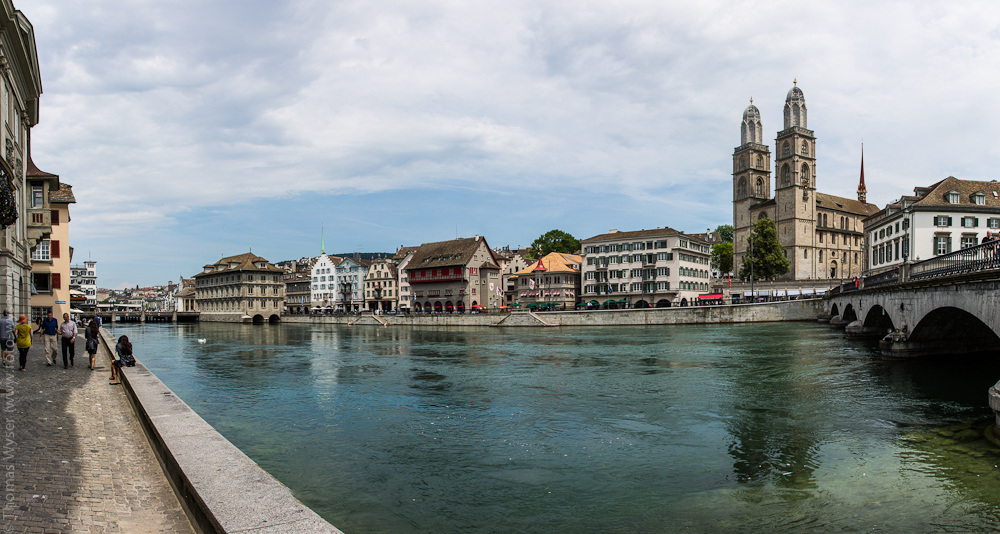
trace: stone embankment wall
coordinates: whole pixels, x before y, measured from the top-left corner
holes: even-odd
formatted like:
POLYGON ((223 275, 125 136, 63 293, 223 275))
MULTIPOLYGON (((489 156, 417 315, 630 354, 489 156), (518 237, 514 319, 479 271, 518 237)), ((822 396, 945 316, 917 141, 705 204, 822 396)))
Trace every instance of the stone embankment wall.
POLYGON ((316 324, 362 324, 400 326, 508 326, 531 327, 554 326, 609 326, 734 323, 753 322, 812 321, 825 311, 822 298, 754 304, 676 308, 578 311, 500 314, 378 315, 379 321, 373 321, 371 315, 353 316, 324 316, 288 315, 282 317, 282 322, 316 324))
MULTIPOLYGON (((289 489, 271 476, 219 433, 181 400, 138 360, 134 367, 126 368, 119 374, 126 393, 175 492, 198 530, 206 534, 253 533, 275 533, 344 534, 294 497, 289 489)), ((107 354, 112 354, 115 341, 107 330, 102 330, 102 343, 107 354)))

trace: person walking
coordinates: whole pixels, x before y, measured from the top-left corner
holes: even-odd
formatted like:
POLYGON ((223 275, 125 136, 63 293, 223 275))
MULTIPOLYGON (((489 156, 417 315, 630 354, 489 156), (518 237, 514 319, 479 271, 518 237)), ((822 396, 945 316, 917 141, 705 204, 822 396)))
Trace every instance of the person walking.
POLYGON ((96 318, 91 320, 91 321, 85 330, 86 350, 89 356, 89 369, 94 370, 95 358, 99 343, 99 336, 100 324, 96 318))
POLYGON ((73 364, 75 348, 75 340, 78 335, 78 331, 76 322, 72 320, 68 313, 63 313, 63 322, 59 327, 59 331, 61 338, 62 357, 64 365, 64 370, 73 364))
POLYGON ((5 309, 1 318, 0 316, 0 358, 2 358, 2 364, 3 368, 8 368, 12 366, 13 353, 15 346, 14 340, 15 328, 14 320, 10 316, 10 311, 5 309))
POLYGON ((15 339, 19 354, 19 367, 20 371, 26 371, 26 359, 28 351, 32 344, 31 337, 32 331, 32 327, 25 315, 20 315, 15 331, 15 339))
POLYGON ((41 321, 40 329, 42 333, 43 344, 43 348, 45 352, 46 365, 49 366, 55 364, 58 353, 57 343, 59 331, 59 323, 53 316, 53 312, 49 311, 45 319, 41 321))

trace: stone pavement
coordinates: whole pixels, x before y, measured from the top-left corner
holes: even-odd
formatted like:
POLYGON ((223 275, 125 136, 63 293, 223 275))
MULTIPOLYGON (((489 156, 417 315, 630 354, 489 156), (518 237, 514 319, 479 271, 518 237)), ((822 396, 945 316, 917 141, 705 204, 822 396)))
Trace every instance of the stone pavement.
POLYGON ((109 357, 103 346, 97 354, 95 370, 89 370, 82 334, 76 343, 75 366, 63 370, 62 364, 50 367, 45 366, 41 340, 35 337, 27 358, 27 372, 19 372, 16 367, 0 371, 0 401, 3 413, 2 427, 4 434, 1 468, 4 476, 1 529, 5 532, 55 533, 76 532, 141 534, 159 532, 190 534, 195 533, 156 459, 121 385, 109 386, 110 366, 109 357))

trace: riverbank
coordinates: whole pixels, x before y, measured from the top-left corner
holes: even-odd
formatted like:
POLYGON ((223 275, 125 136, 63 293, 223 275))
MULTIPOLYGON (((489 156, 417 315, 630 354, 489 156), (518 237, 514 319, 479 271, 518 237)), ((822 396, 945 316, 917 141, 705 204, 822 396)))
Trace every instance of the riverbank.
POLYGON ((580 310, 553 312, 532 312, 522 311, 505 314, 418 314, 373 316, 369 313, 358 315, 287 315, 282 317, 282 322, 307 324, 347 324, 385 326, 446 326, 469 327, 496 326, 527 327, 568 326, 632 326, 706 324, 722 324, 758 322, 814 321, 823 311, 823 299, 805 299, 764 303, 712 306, 632 309, 616 310, 580 310))

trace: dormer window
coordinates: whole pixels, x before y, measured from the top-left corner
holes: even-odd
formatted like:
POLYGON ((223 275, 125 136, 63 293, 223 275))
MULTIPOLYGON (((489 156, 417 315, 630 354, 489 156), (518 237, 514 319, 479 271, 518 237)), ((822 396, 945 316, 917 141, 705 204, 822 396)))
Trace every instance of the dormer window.
POLYGON ((972 202, 977 205, 985 205, 985 193, 982 191, 978 191, 972 195, 972 202))
POLYGON ((957 190, 953 190, 946 194, 946 199, 949 204, 958 204, 960 201, 960 194, 957 190))

